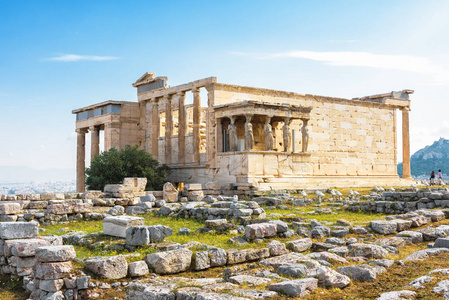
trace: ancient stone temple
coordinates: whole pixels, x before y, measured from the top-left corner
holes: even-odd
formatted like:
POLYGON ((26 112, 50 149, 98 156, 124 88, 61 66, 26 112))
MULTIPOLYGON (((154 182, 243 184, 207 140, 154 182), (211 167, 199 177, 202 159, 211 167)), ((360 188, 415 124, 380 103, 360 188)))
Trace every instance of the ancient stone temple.
POLYGON ((91 156, 99 153, 99 131, 104 129, 104 150, 137 144, 172 169, 170 180, 175 183, 209 183, 219 189, 290 188, 378 185, 402 185, 409 182, 410 174, 409 118, 410 104, 409 95, 414 91, 408 90, 352 99, 344 99, 217 83, 215 76, 172 87, 167 85, 167 77, 156 77, 154 73, 146 73, 132 85, 137 88, 137 102, 108 101, 75 110, 77 138, 77 191, 84 191, 85 145, 85 134, 91 133, 91 156), (402 111, 402 144, 404 172, 401 180, 397 174, 397 109, 402 111), (207 106, 201 106, 201 90, 207 91, 207 106), (187 97, 193 99, 192 103, 186 103, 187 97))

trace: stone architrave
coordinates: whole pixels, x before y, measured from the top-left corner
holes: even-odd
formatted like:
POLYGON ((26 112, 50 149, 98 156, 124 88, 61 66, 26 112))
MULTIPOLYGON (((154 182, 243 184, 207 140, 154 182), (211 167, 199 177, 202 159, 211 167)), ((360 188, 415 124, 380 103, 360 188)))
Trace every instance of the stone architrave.
POLYGON ((253 128, 251 122, 252 115, 245 115, 246 119, 245 126, 245 150, 248 151, 252 150, 254 146, 254 141, 253 128))
POLYGON ((177 202, 178 198, 178 192, 174 186, 169 182, 168 182, 164 184, 163 189, 163 199, 170 203, 177 202))
POLYGON ((291 121, 290 118, 285 118, 283 129, 283 142, 284 152, 286 152, 289 150, 291 142, 291 136, 290 127, 289 125, 291 121))
POLYGON ((265 120, 264 128, 265 140, 265 149, 266 151, 270 151, 274 149, 274 142, 273 129, 270 123, 271 119, 270 115, 269 117, 268 115, 265 120))
POLYGON ((309 136, 307 125, 308 121, 307 119, 303 119, 303 126, 301 127, 302 139, 302 152, 307 152, 309 136))
POLYGON ((229 151, 237 151, 238 147, 238 142, 237 131, 235 123, 236 118, 233 115, 230 119, 231 122, 228 127, 229 133, 229 151))

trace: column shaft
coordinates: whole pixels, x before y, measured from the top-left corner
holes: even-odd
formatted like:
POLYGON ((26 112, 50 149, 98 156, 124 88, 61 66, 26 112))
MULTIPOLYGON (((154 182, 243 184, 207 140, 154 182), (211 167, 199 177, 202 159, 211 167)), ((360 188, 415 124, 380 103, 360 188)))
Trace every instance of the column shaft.
POLYGON ((194 163, 196 164, 200 164, 201 157, 200 156, 201 138, 200 134, 201 114, 201 108, 200 89, 198 88, 194 88, 193 90, 192 88, 193 98, 193 141, 194 163))
POLYGON ((160 124, 159 107, 157 99, 155 99, 152 103, 152 128, 151 130, 152 134, 151 140, 152 138, 152 147, 151 152, 153 156, 154 159, 158 160, 158 144, 160 129, 160 124))
POLYGON ((164 98, 166 106, 165 111, 165 163, 167 164, 171 164, 172 162, 172 146, 171 142, 172 138, 172 125, 173 121, 172 118, 171 99, 171 95, 168 95, 164 97, 164 98))
POLYGON ((403 109, 402 110, 402 139, 403 161, 403 171, 402 178, 411 178, 410 157, 410 143, 409 122, 409 108, 405 108, 403 109))
POLYGON ((86 130, 81 129, 77 129, 77 152, 76 175, 76 191, 80 193, 84 192, 85 190, 85 136, 86 130))
POLYGON ((89 130, 91 134, 91 162, 94 158, 96 154, 98 156, 100 147, 99 146, 99 128, 95 126, 93 126, 89 128, 89 130))
POLYGON ((186 154, 185 145, 186 123, 185 104, 185 92, 181 92, 177 94, 178 100, 179 109, 178 114, 178 120, 179 124, 178 129, 178 163, 181 164, 185 164, 185 158, 186 154))

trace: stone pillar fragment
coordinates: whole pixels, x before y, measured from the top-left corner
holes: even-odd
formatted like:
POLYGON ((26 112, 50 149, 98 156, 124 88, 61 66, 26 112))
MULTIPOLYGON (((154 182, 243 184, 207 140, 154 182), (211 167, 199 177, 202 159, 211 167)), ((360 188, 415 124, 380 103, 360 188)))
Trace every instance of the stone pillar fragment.
POLYGON ((172 132, 173 122, 171 104, 171 95, 167 95, 163 97, 166 105, 165 112, 165 163, 167 164, 171 164, 172 162, 172 146, 171 142, 172 138, 172 132))
POLYGON ((201 113, 201 108, 200 89, 198 88, 194 88, 193 90, 192 88, 193 98, 193 141, 194 163, 196 164, 200 164, 201 157, 200 156, 201 137, 200 135, 201 113))
POLYGON ((181 92, 177 93, 177 95, 179 108, 178 106, 178 123, 179 121, 178 130, 178 163, 181 164, 185 164, 185 158, 186 154, 185 145, 185 141, 186 127, 187 129, 186 123, 185 102, 185 92, 181 92))
POLYGON ((409 122, 409 114, 410 108, 407 107, 402 109, 402 139, 403 161, 403 171, 402 178, 411 178, 410 157, 410 143, 409 122))
POLYGON ((99 153, 100 146, 99 145, 99 128, 95 126, 91 126, 89 129, 89 130, 91 134, 91 162, 94 158, 96 154, 97 156, 99 153))
POLYGON ((77 134, 77 149, 76 180, 76 191, 81 193, 85 191, 85 135, 87 131, 86 129, 78 129, 76 130, 77 134))

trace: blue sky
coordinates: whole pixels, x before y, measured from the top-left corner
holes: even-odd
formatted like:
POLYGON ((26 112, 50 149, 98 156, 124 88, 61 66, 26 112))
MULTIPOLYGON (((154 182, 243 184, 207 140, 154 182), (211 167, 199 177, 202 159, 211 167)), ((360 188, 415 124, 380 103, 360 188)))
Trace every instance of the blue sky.
POLYGON ((312 94, 350 98, 405 89, 413 89, 411 119, 411 153, 441 137, 449 138, 449 124, 447 120, 449 85, 449 1, 443 1, 19 1, 0 0, 0 165, 24 165, 36 168, 74 168, 76 144, 73 116, 71 110, 108 99, 136 101, 136 90, 130 85, 145 72, 150 71, 162 76, 168 76, 170 86, 210 76, 217 76, 219 82, 277 89, 312 94))

